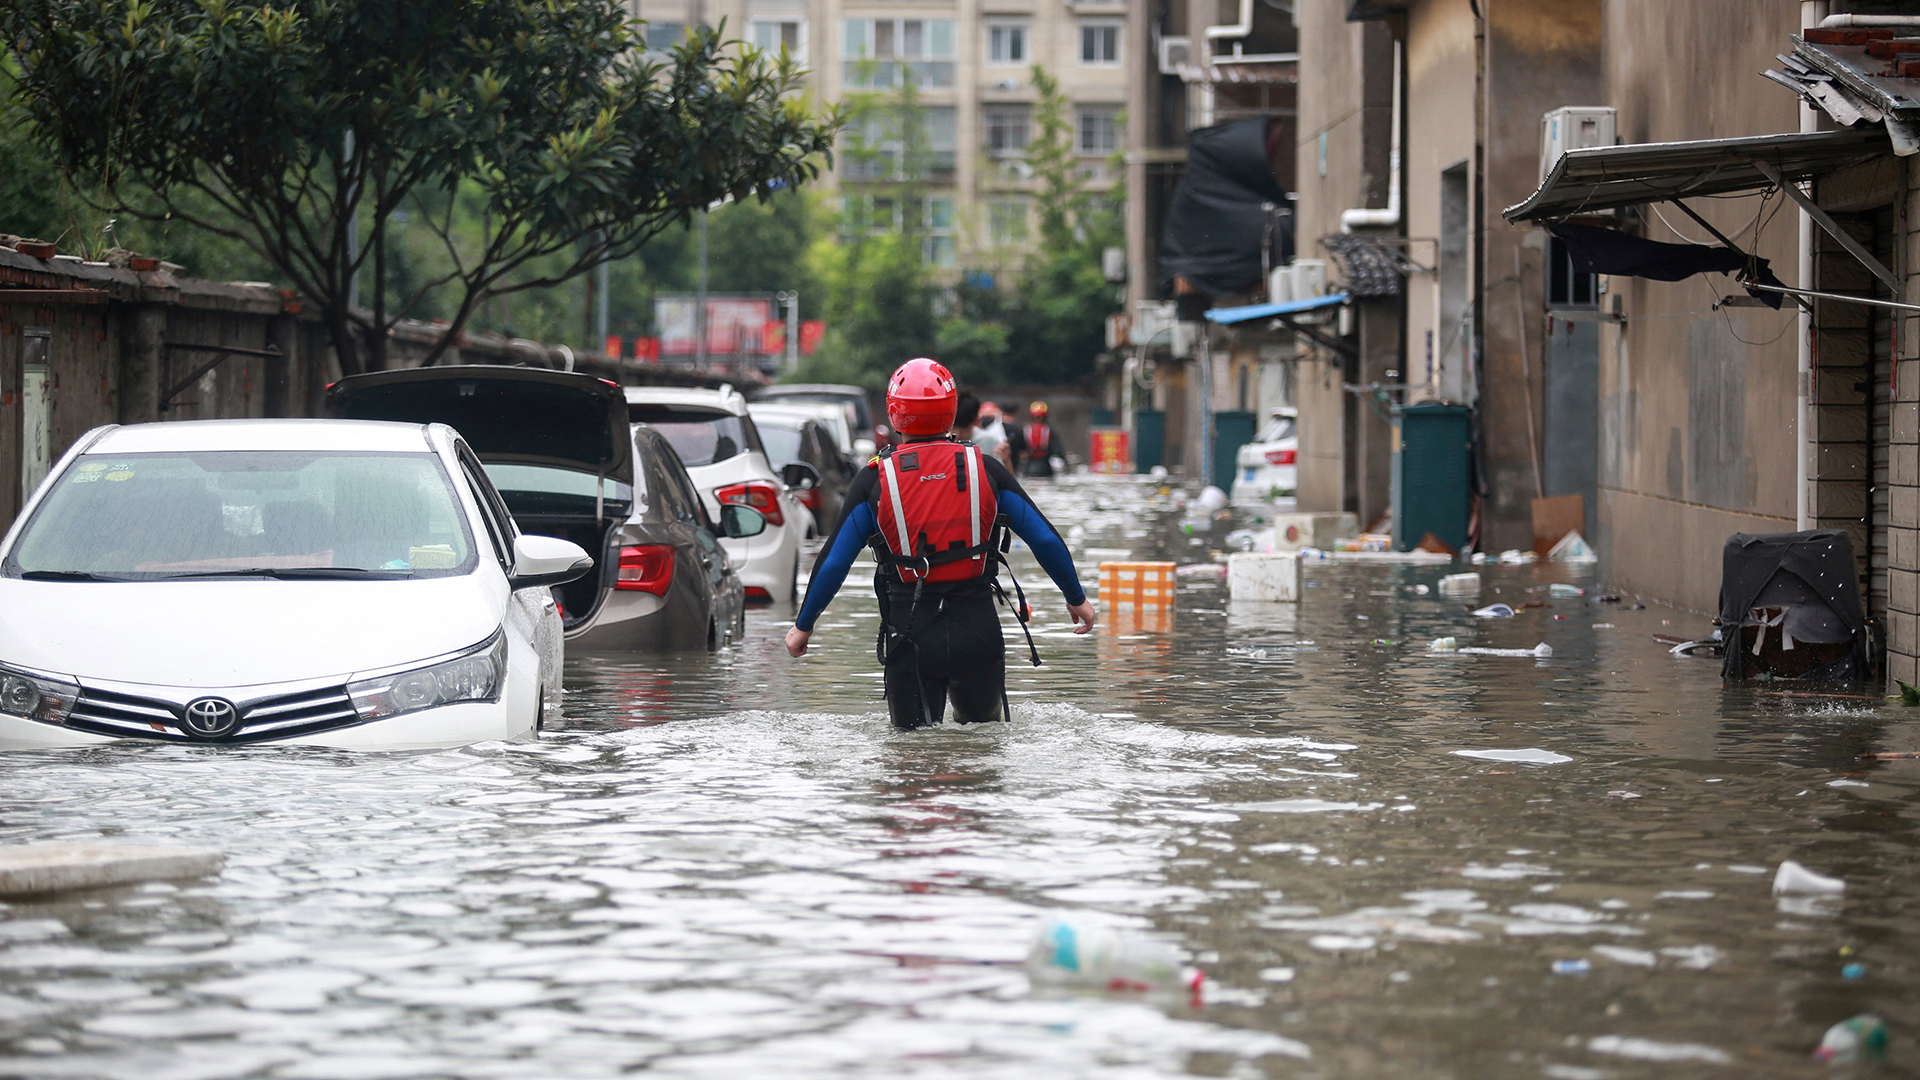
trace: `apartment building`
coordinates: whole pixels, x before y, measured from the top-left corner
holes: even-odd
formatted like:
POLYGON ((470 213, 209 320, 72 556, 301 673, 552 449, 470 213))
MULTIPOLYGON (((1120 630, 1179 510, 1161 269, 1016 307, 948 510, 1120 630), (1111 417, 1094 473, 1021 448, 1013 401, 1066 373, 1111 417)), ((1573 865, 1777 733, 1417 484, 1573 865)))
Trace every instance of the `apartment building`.
POLYGON ((911 79, 922 110, 927 189, 922 207, 900 207, 889 188, 901 165, 902 132, 886 110, 874 109, 850 128, 823 187, 857 203, 858 218, 883 228, 919 213, 930 264, 950 269, 1010 266, 1038 239, 1032 202, 1036 187, 1024 157, 1035 134, 1038 97, 1030 73, 1036 63, 1057 80, 1067 100, 1080 177, 1090 190, 1104 190, 1120 179, 1110 163, 1124 141, 1128 75, 1122 59, 1138 49, 1125 0, 630 0, 636 17, 647 19, 649 48, 665 49, 691 26, 724 22, 728 32, 763 48, 787 47, 809 70, 808 92, 824 102, 893 99, 903 79, 911 79))

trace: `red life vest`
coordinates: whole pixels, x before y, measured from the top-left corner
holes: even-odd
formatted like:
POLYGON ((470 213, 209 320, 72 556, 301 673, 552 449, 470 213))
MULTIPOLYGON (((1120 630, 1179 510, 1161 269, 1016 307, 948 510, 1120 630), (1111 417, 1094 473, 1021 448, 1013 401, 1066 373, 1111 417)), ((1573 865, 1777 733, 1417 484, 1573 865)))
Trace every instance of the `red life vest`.
POLYGON ((1049 456, 1051 437, 1050 426, 1042 422, 1036 422, 1028 425, 1027 431, 1028 451, 1029 455, 1044 458, 1049 456))
POLYGON ((969 442, 908 443, 879 458, 878 550, 886 563, 897 567, 902 581, 946 582, 991 575, 994 565, 993 535, 997 518, 997 503, 979 448, 969 442))

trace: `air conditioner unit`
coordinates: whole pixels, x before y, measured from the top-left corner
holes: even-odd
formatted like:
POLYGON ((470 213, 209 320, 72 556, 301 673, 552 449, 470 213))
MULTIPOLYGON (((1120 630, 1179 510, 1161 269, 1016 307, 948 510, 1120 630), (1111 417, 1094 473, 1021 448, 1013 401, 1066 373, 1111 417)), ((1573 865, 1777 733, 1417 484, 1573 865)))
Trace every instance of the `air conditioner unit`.
POLYGON ((1277 304, 1288 303, 1294 300, 1291 265, 1272 267, 1269 276, 1269 302, 1277 304))
POLYGON ((1131 342, 1142 347, 1163 346, 1172 347, 1176 344, 1173 339, 1176 323, 1177 307, 1173 301, 1159 302, 1141 302, 1136 304, 1129 335, 1131 342))
POLYGON ((1563 154, 1571 150, 1599 146, 1615 145, 1616 111, 1613 107, 1587 106, 1583 107, 1562 107, 1543 114, 1541 124, 1541 148, 1539 176, 1543 182, 1563 154))
POLYGON ((1162 36, 1158 42, 1158 62, 1159 72, 1164 75, 1178 75, 1180 67, 1190 64, 1190 38, 1185 36, 1162 36))
POLYGON ((1297 260, 1289 265, 1292 281, 1292 299, 1298 301, 1326 295, 1327 265, 1325 260, 1311 259, 1297 260))

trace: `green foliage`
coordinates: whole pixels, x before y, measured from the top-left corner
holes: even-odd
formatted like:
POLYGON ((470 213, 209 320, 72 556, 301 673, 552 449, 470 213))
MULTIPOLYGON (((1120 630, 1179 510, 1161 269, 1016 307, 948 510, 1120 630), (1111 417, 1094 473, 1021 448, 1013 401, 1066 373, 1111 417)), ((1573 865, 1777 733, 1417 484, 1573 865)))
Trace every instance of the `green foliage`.
POLYGON ((821 284, 826 335, 814 355, 803 360, 793 377, 797 381, 842 382, 879 390, 895 367, 909 358, 934 354, 937 329, 932 307, 936 290, 928 274, 919 237, 909 232, 878 235, 857 234, 845 243, 824 242, 815 248, 815 273, 821 284))
POLYGON ((664 66, 646 57, 620 0, 446 0, 424 4, 361 0, 129 0, 12 0, 0 8, 0 32, 23 56, 21 93, 38 145, 100 206, 154 219, 182 222, 243 243, 319 306, 347 371, 384 367, 386 334, 397 319, 440 307, 449 322, 433 361, 489 301, 555 287, 606 260, 630 256, 657 234, 719 199, 769 195, 812 179, 840 121, 814 118, 791 94, 801 76, 788 57, 724 50, 719 30, 694 32, 664 66), (349 305, 356 284, 365 284, 371 312, 349 305))
POLYGON ((1031 67, 1031 77, 1039 98, 1034 116, 1038 132, 1027 147, 1027 161, 1040 185, 1038 204, 1043 249, 1058 249, 1073 241, 1072 220, 1080 198, 1080 187, 1075 174, 1076 159, 1072 124, 1068 117, 1068 101, 1056 81, 1040 64, 1031 67))

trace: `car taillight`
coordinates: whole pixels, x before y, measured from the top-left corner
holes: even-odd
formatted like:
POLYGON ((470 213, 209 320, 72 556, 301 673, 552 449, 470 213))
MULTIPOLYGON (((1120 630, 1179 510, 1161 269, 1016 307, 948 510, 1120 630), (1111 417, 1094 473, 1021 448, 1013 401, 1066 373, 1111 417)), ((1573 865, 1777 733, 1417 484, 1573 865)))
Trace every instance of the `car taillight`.
POLYGON ((817 514, 822 508, 822 494, 819 488, 811 488, 797 494, 798 502, 817 514))
POLYGON ((623 546, 620 550, 615 586, 616 590, 645 592, 664 597, 672 582, 675 560, 674 548, 666 545, 623 546))
POLYGON ((1264 455, 1266 461, 1273 465, 1295 465, 1296 453, 1294 449, 1268 450, 1264 455))
POLYGON ((778 526, 784 524, 784 515, 781 506, 778 490, 770 483, 756 481, 723 487, 715 490, 716 499, 723 504, 732 503, 748 506, 764 515, 769 525, 778 526))
POLYGON ((748 586, 743 589, 744 599, 749 602, 759 602, 772 603, 772 596, 769 590, 756 586, 748 586))

